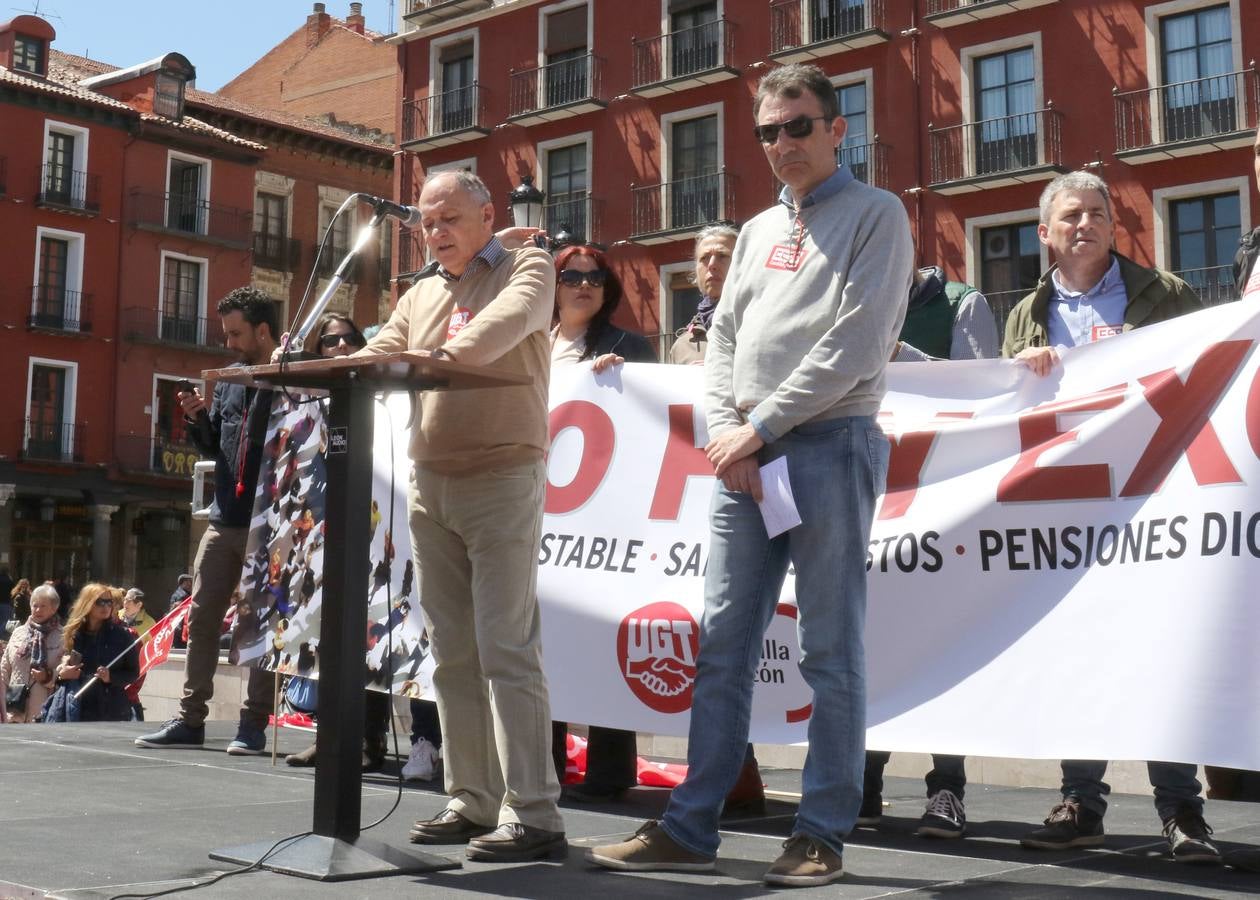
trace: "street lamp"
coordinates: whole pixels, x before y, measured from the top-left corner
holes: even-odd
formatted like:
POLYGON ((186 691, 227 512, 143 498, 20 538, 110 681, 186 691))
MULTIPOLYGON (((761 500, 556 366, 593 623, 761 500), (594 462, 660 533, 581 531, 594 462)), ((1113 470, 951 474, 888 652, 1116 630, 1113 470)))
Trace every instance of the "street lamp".
POLYGON ((508 195, 514 224, 518 227, 541 227, 542 223, 543 204, 545 197, 544 193, 533 185, 533 177, 525 174, 521 179, 521 183, 508 195))

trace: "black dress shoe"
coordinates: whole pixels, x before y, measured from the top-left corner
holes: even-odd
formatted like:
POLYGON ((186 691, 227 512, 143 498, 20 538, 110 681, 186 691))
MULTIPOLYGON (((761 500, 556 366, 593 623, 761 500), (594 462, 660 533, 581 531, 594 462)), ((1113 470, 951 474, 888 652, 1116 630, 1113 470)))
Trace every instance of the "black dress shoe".
POLYGON ((564 832, 547 830, 518 823, 504 823, 487 836, 470 839, 466 853, 467 859, 488 862, 516 862, 546 859, 563 859, 567 857, 567 844, 564 832))
POLYGON ((447 808, 437 816, 429 820, 417 820, 410 832, 409 836, 411 843, 428 844, 463 844, 476 837, 489 834, 495 830, 493 826, 487 826, 474 823, 453 809, 447 808))
POLYGON ((291 754, 285 757, 285 761, 287 765, 295 767, 314 767, 316 764, 316 744, 313 743, 306 749, 297 753, 291 754))
POLYGON ((588 784, 584 782, 566 786, 562 788, 562 799, 568 801, 579 803, 603 803, 616 801, 624 797, 627 792, 628 788, 588 784))

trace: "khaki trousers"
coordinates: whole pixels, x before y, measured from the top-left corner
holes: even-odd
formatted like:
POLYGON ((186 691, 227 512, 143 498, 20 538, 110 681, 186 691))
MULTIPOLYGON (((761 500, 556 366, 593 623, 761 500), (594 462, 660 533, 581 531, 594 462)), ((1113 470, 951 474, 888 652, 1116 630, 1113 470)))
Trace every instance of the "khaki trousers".
MULTIPOLYGON (((222 621, 241 578, 249 531, 248 527, 228 527, 211 523, 208 527, 199 545, 194 565, 192 594, 194 601, 190 611, 184 689, 180 705, 180 720, 193 727, 203 725, 208 712, 208 702, 213 694, 213 681, 219 658, 222 621)), ((264 730, 274 706, 274 674, 253 666, 249 671, 246 702, 240 718, 264 730)))
POLYGON ((564 830, 556 802, 560 792, 550 754, 550 709, 542 663, 540 618, 536 593, 537 560, 545 485, 545 469, 542 461, 469 476, 443 476, 415 466, 409 486, 409 519, 421 601, 435 662, 434 683, 443 735, 446 792, 452 797, 449 806, 477 824, 492 825, 514 822, 554 831, 564 830))

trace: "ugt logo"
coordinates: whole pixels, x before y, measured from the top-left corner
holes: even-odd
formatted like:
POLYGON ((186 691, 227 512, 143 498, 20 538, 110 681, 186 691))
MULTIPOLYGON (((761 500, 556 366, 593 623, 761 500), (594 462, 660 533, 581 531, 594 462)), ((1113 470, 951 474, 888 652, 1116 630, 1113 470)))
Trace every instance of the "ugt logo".
POLYGON ((621 672, 631 690, 640 701, 655 711, 671 714, 689 710, 696 673, 696 659, 699 647, 698 626, 688 611, 678 603, 658 602, 643 607, 627 615, 618 629, 617 649, 621 672))

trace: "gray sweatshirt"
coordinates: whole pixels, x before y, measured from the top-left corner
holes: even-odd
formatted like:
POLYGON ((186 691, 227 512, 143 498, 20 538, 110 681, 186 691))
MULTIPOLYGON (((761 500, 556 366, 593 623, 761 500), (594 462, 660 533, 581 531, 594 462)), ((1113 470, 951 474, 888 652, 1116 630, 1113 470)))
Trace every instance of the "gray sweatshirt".
POLYGON ((805 231, 798 248, 792 236, 794 210, 783 202, 757 215, 740 232, 720 305, 713 320, 705 364, 707 421, 710 439, 747 421, 768 444, 803 422, 876 413, 885 391, 884 372, 903 322, 913 269, 913 252, 908 220, 901 202, 892 194, 856 181, 843 167, 805 199, 800 212, 805 231))

